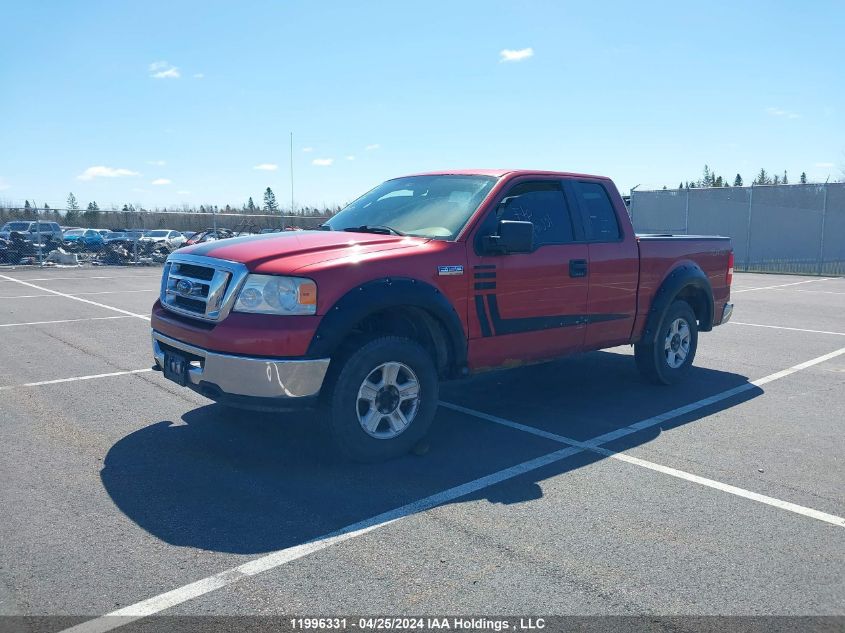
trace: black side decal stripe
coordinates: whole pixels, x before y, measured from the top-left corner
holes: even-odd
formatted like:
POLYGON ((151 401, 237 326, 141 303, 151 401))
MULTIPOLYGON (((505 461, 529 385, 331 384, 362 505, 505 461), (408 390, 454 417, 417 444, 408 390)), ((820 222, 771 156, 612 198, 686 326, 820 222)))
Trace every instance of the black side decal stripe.
POLYGON ((494 272, 484 272, 480 273, 475 273, 474 276, 475 279, 495 279, 496 277, 496 273, 494 272))
POLYGON ((481 331, 483 337, 490 337, 492 334, 484 305, 484 299, 482 295, 477 295, 474 297, 478 321, 479 320, 481 331))
MULTIPOLYGON (((580 314, 514 318, 508 319, 502 318, 499 312, 496 295, 486 295, 493 328, 497 336, 573 326, 584 324, 603 322, 628 318, 627 314, 580 314)), ((476 295, 476 304, 477 310, 481 297, 476 295)))
POLYGON ((483 264, 479 265, 474 265, 473 268, 477 270, 488 269, 495 269, 497 265, 493 264, 483 264))
POLYGON ((474 290, 491 290, 496 289, 496 282, 479 282, 474 284, 474 290))

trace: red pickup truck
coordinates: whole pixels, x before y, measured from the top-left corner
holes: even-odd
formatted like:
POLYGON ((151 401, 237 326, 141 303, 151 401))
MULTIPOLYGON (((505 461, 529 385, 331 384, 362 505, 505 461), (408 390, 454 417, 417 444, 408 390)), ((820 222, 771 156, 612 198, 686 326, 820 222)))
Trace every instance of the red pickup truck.
POLYGON ((545 361, 589 350, 633 343, 638 367, 650 381, 669 385, 681 379, 694 361, 699 333, 729 320, 733 254, 729 238, 705 236, 635 235, 623 201, 612 181, 604 177, 543 171, 471 170, 421 174, 389 180, 360 197, 317 229, 228 239, 184 248, 169 257, 163 272, 160 297, 152 309, 152 342, 156 365, 168 378, 223 404, 250 409, 283 410, 301 406, 321 406, 321 419, 341 452, 358 461, 384 459, 407 452, 429 431, 438 403, 438 382, 483 371, 545 361))

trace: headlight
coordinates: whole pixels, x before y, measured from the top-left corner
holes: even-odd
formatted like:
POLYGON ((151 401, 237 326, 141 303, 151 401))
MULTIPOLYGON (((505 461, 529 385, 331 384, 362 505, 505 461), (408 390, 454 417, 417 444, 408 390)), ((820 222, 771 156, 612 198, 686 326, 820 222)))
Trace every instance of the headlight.
POLYGON ((269 275, 249 274, 239 293, 233 311, 240 312, 274 314, 306 314, 311 315, 316 313, 317 289, 315 282, 310 279, 269 275))

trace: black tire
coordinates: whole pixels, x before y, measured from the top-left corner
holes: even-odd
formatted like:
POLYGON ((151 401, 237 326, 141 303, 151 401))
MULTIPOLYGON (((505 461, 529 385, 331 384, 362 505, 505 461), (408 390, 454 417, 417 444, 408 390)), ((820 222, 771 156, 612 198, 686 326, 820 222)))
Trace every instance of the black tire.
MULTIPOLYGON (((635 345, 635 360, 639 370, 651 383, 666 385, 675 384, 683 380, 693 362, 697 348, 698 334, 697 321, 694 313, 689 304, 681 300, 672 303, 664 314, 655 336, 647 342, 641 342, 635 345), (674 323, 680 319, 689 329, 689 337, 688 350, 685 357, 679 365, 673 366, 678 360, 677 351, 671 349, 667 352, 666 346, 670 331, 674 323)), ((677 343, 672 342, 670 348, 677 343)), ((680 337, 677 344, 680 346, 680 337)))
MULTIPOLYGON (((402 337, 384 336, 364 343, 356 350, 347 352, 334 359, 321 417, 325 429, 336 449, 347 458, 360 462, 385 461, 407 453, 427 434, 437 409, 439 384, 435 365, 430 355, 416 342, 402 337), (404 400, 388 415, 380 413, 381 409, 358 397, 366 379, 372 387, 374 376, 385 380, 378 369, 387 363, 394 367, 401 364, 406 369, 400 369, 398 382, 404 380, 406 386, 415 378, 419 393, 411 416, 407 407, 401 417, 410 423, 394 436, 393 415, 409 404, 404 400), (368 432, 364 428, 361 417, 373 420, 380 416, 375 428, 368 432), (375 418, 367 418, 368 411, 373 411, 375 418)), ((393 402, 386 386, 376 391, 384 397, 383 407, 388 410, 393 402)))

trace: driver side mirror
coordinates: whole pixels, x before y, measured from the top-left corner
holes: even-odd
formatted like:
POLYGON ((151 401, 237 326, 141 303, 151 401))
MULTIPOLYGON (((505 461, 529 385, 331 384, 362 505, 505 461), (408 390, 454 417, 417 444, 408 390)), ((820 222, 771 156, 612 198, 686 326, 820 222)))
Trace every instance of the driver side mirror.
POLYGON ((534 243, 534 226, 532 222, 522 221, 499 220, 497 234, 484 237, 484 248, 486 252, 493 254, 526 253, 533 251, 534 243))

